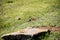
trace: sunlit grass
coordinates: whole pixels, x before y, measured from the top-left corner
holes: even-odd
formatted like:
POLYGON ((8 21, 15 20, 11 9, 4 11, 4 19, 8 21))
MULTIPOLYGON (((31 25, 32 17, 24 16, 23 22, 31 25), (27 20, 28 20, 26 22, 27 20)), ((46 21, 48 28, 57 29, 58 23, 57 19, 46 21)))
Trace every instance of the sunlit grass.
POLYGON ((60 1, 59 0, 2 0, 2 2, 0 2, 0 4, 3 6, 0 6, 0 35, 11 32, 19 30, 26 27, 37 26, 44 26, 42 25, 46 26, 47 24, 47 26, 51 25, 55 26, 54 25, 60 26, 60 18, 59 20, 60 16, 60 2, 59 4, 60 1), (34 18, 32 17, 36 17, 39 18, 35 21, 27 22, 30 18, 34 18), (8 1, 11 1, 9 2, 13 1, 11 2, 13 3, 8 3, 8 1), (18 18, 21 18, 21 20, 18 20, 18 18), (3 11, 3 12, 2 13, 2 11, 3 11))

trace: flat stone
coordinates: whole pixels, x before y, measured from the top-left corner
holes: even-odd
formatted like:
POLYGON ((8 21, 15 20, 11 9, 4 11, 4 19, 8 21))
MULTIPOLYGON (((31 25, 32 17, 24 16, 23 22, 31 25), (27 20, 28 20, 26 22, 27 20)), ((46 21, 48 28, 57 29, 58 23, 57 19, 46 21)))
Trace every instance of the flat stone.
POLYGON ((35 34, 36 38, 38 34, 39 36, 41 34, 42 36, 42 33, 47 33, 48 31, 51 32, 47 29, 39 28, 27 28, 23 29, 23 30, 11 33, 2 35, 2 38, 6 40, 10 39, 13 40, 27 40, 30 36, 30 38, 34 36, 35 34))

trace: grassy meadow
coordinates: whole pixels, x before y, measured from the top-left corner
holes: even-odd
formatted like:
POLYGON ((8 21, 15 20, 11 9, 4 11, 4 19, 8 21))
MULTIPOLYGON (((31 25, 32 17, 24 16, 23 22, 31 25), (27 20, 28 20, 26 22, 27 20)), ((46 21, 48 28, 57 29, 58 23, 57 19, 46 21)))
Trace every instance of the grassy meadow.
MULTIPOLYGON (((1 37, 3 34, 9 33, 21 30, 22 29, 27 27, 38 26, 52 26, 57 25, 55 26, 60 26, 60 0, 1 0, 0 3, 0 40, 2 40, 1 37), (35 18, 35 20, 33 20, 29 22, 28 23, 29 19, 32 19, 30 18, 35 18)), ((50 35, 47 39, 47 37, 41 40, 58 40, 57 38, 60 34, 58 33, 54 33, 50 34, 50 35), (56 38, 57 39, 55 39, 55 38, 56 38)))

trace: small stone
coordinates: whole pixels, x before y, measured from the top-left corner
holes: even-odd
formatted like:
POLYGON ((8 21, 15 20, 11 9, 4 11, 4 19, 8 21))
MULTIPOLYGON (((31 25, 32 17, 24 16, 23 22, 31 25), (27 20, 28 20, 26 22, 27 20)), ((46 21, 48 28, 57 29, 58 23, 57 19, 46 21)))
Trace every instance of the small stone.
POLYGON ((33 20, 29 19, 28 22, 31 22, 33 20))
POLYGON ((18 20, 21 20, 21 18, 18 18, 18 20))

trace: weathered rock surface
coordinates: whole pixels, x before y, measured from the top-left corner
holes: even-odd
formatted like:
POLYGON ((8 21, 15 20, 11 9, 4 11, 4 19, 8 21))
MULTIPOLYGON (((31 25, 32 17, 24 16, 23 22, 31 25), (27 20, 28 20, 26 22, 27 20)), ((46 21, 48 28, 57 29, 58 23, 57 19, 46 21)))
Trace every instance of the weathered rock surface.
POLYGON ((30 38, 34 38, 36 40, 38 37, 43 35, 43 37, 46 33, 50 33, 49 29, 45 29, 41 28, 42 29, 38 28, 27 28, 25 29, 24 29, 20 31, 7 34, 3 35, 2 38, 6 40, 26 40, 30 38))

